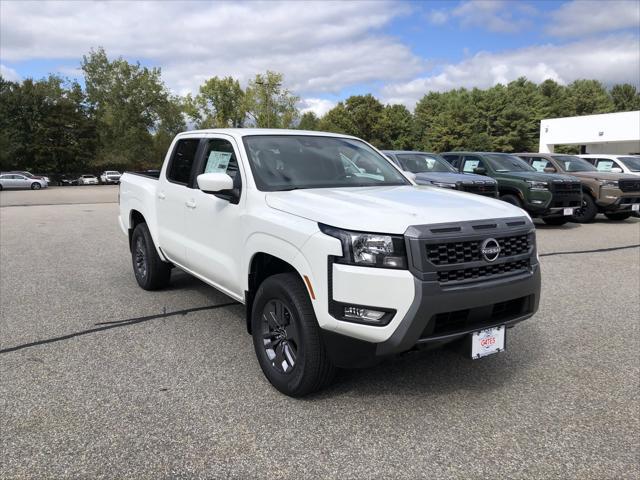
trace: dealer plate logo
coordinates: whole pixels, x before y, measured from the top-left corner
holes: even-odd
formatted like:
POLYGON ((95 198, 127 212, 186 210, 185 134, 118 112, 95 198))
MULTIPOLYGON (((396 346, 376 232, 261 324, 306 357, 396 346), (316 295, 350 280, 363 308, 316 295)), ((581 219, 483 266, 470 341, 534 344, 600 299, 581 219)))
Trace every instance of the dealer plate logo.
POLYGON ((493 238, 485 239, 481 245, 480 251, 483 258, 488 262, 493 262, 498 259, 501 251, 501 248, 497 240, 493 238))

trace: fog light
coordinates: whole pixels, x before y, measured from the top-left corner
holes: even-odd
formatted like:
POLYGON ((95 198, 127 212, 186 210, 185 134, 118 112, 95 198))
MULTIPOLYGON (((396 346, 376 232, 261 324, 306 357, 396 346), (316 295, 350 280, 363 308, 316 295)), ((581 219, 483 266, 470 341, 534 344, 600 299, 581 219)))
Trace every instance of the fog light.
POLYGON ((344 318, 347 319, 365 323, 379 324, 381 320, 384 316, 385 312, 373 310, 370 309, 352 306, 345 306, 343 313, 344 318))

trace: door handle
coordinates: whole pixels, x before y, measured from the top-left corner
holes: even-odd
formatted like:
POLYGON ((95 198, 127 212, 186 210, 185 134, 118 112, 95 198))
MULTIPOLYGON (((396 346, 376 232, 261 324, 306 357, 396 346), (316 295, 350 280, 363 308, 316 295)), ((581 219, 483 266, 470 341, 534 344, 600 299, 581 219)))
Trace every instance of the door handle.
POLYGON ((166 197, 166 196, 163 192, 159 192, 158 195, 157 195, 160 200, 164 200, 166 197))
POLYGON ((185 203, 186 207, 191 209, 195 209, 196 207, 196 202, 194 200, 190 200, 186 202, 185 203))

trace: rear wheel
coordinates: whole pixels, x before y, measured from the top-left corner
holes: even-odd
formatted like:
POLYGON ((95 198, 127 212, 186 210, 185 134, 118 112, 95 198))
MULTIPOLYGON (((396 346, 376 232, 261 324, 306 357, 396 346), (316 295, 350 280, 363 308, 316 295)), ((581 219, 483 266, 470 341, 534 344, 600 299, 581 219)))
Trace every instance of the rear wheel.
POLYGON ((135 277, 140 287, 146 290, 155 290, 165 287, 169 283, 171 271, 171 265, 161 260, 154 244, 146 223, 141 223, 136 226, 133 233, 132 238, 131 252, 132 256, 132 263, 135 277))
POLYGON ((335 370, 328 357, 323 343, 320 330, 306 288, 296 273, 284 273, 269 277, 259 287, 254 300, 251 317, 254 348, 262 371, 272 385, 281 392, 292 397, 300 397, 320 389, 330 382, 335 370))
POLYGON ((41 188, 41 184, 37 182, 33 182, 31 185, 31 189, 34 190, 42 189, 41 188))
POLYGON ((500 196, 500 199, 506 202, 516 206, 522 208, 522 203, 519 198, 515 195, 511 194, 507 194, 500 196))
POLYGON ((545 224, 549 225, 558 226, 566 224, 569 220, 569 218, 567 217, 545 217, 547 218, 542 218, 545 224))
POLYGON ((598 208, 593 197, 589 194, 585 193, 583 194, 582 207, 575 210, 572 217, 575 222, 582 223, 588 223, 592 222, 595 218, 598 212, 598 208))
POLYGON ((625 220, 631 216, 633 214, 630 212, 618 212, 614 213, 605 213, 605 215, 608 219, 616 221, 620 221, 625 220))

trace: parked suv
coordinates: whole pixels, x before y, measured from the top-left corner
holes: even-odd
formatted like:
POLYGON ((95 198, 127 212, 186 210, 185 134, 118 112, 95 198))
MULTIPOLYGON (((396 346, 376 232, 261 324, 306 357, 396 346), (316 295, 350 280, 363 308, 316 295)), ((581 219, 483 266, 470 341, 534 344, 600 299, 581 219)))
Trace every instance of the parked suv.
POLYGON ((441 155, 461 172, 486 175, 497 180, 500 199, 524 209, 533 217, 541 217, 544 222, 550 225, 562 225, 571 220, 575 209, 582 207, 582 194, 580 180, 572 176, 538 172, 520 158, 511 154, 480 152, 448 152, 441 155))
MULTIPOLYGON (((318 132, 242 128, 192 131, 179 134, 171 144, 160 174, 125 173, 121 178, 119 222, 128 239, 134 277, 142 289, 153 290, 168 285, 173 266, 190 273, 246 306, 246 328, 251 333, 258 362, 267 379, 280 391, 293 396, 301 396, 328 384, 335 367, 364 367, 386 357, 420 347, 437 347, 457 340, 473 359, 504 351, 506 329, 532 316, 539 306, 540 272, 533 223, 523 210, 500 200, 438 188, 419 188, 388 159, 366 142, 351 136, 318 132)), ((211 324, 212 339, 216 336, 216 326, 211 324)))
POLYGON ((640 176, 640 156, 636 155, 617 155, 595 154, 585 154, 579 156, 594 165, 599 172, 623 173, 633 175, 640 176))
POLYGON ((485 176, 472 174, 461 174, 439 155, 432 153, 408 151, 382 151, 385 155, 410 176, 417 183, 423 185, 430 185, 459 190, 491 197, 497 197, 497 182, 493 179, 485 176))
POLYGON ((517 155, 528 163, 539 172, 554 172, 571 174, 581 180, 583 191, 583 206, 574 212, 574 220, 581 223, 586 223, 592 221, 598 213, 604 213, 610 220, 624 220, 640 210, 640 178, 623 174, 599 171, 591 164, 584 159, 570 155, 533 153, 518 153, 517 155))
POLYGON ((120 181, 121 174, 117 171, 104 171, 100 176, 100 183, 105 184, 118 184, 120 181))

